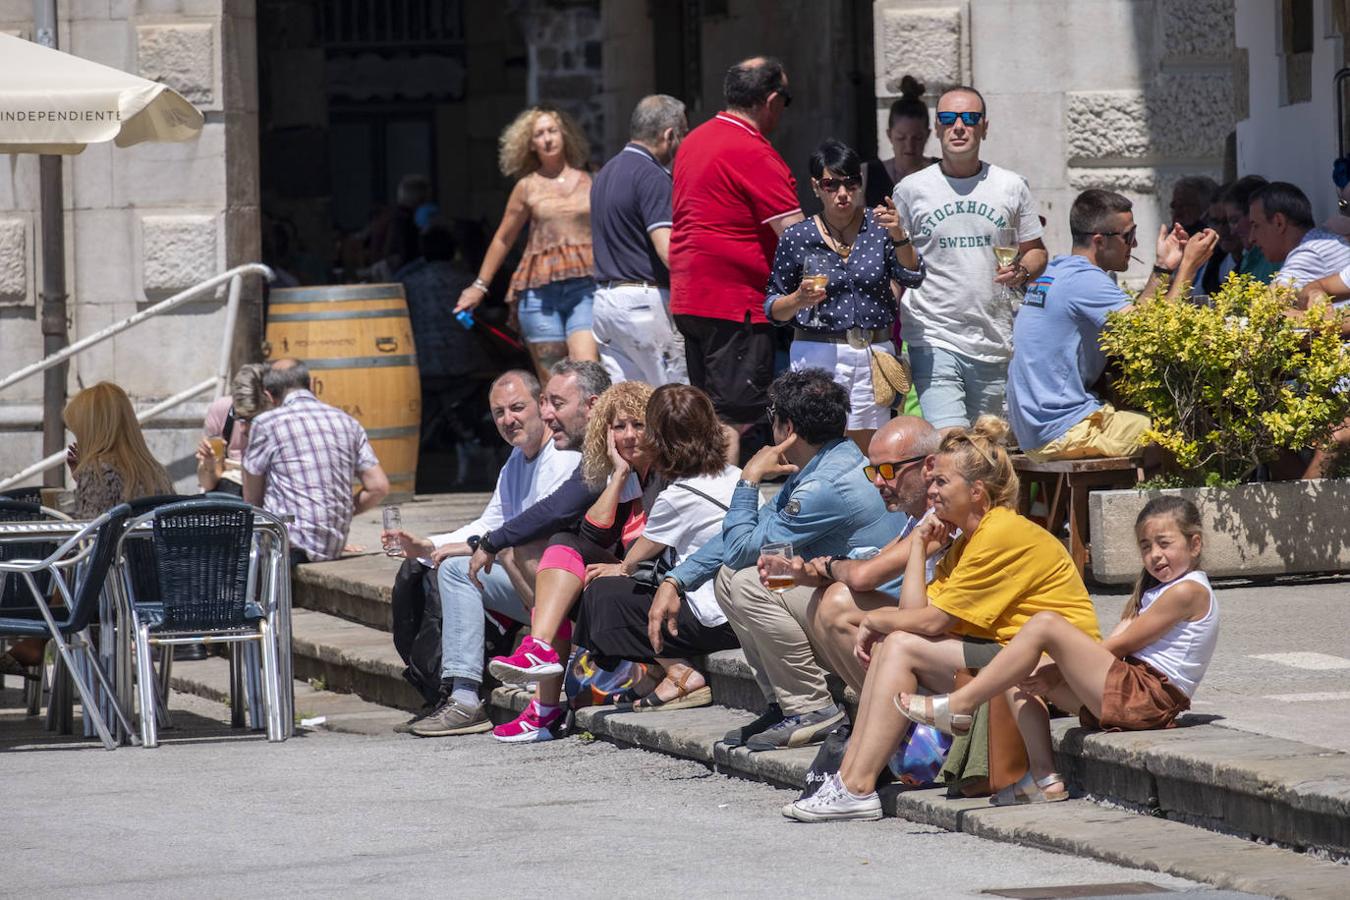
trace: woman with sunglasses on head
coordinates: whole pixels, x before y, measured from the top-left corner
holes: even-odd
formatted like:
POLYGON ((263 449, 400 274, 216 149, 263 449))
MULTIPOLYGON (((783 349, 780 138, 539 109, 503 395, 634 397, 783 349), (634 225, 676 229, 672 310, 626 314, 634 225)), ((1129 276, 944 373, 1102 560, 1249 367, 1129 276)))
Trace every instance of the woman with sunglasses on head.
POLYGON ((263 389, 262 380, 266 368, 264 364, 253 363, 242 366, 236 373, 231 385, 231 393, 212 402, 207 408, 202 438, 196 450, 198 484, 204 492, 228 493, 242 497, 242 457, 247 447, 251 420, 271 406, 263 389), (217 457, 212 449, 212 440, 220 440, 225 448, 223 458, 217 457))
POLYGON ((889 200, 873 210, 863 206, 861 160, 856 152, 836 139, 827 139, 812 155, 809 163, 813 191, 822 202, 822 212, 785 230, 779 241, 767 291, 765 314, 775 325, 794 327, 790 357, 793 370, 819 367, 835 373, 835 379, 848 393, 851 406, 847 425, 848 435, 865 451, 873 432, 891 417, 889 408, 875 403, 872 368, 876 350, 894 356, 896 349, 889 332, 898 312, 890 283, 916 288, 925 278, 924 265, 889 200))

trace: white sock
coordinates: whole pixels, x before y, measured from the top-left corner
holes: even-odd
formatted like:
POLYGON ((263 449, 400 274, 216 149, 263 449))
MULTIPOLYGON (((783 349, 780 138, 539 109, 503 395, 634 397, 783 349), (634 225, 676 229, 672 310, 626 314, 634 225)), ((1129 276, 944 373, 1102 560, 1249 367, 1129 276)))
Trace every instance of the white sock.
POLYGON ((552 715, 559 707, 556 705, 546 705, 541 703, 536 700, 535 703, 536 713, 542 718, 552 715))
POLYGON ((536 638, 532 638, 537 645, 544 649, 549 650, 553 649, 550 643, 546 641, 536 638))
POLYGON ((480 705, 479 694, 479 682, 471 679, 455 677, 450 698, 460 705, 474 710, 480 705))

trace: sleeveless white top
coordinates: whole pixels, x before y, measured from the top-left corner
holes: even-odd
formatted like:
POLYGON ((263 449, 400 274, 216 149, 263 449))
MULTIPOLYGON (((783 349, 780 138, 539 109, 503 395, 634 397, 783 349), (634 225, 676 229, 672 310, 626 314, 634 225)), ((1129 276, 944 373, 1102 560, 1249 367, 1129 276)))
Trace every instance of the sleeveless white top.
POLYGON ((1167 676, 1188 698, 1192 696, 1203 676, 1212 657, 1217 642, 1219 627, 1219 610, 1213 590, 1204 571, 1194 570, 1170 582, 1156 586, 1143 593, 1140 602, 1140 613, 1144 613, 1164 592, 1185 581, 1193 581, 1204 587, 1209 596, 1209 610, 1199 621, 1179 621, 1159 639, 1131 655, 1145 662, 1167 676))

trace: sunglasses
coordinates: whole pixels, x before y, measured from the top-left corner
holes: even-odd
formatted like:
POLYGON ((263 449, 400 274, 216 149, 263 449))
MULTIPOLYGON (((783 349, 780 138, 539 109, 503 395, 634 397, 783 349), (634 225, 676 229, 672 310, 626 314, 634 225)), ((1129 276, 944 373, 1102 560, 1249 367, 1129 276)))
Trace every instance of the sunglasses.
POLYGON ((842 186, 851 192, 860 188, 862 183, 861 178, 854 176, 848 176, 841 179, 825 178, 817 180, 817 183, 822 190, 828 193, 835 193, 842 186))
POLYGON ((786 85, 783 85, 775 92, 782 97, 784 109, 790 106, 793 98, 786 85))
POLYGON ((869 481, 874 481, 879 473, 884 480, 891 480, 907 467, 916 463, 921 462, 927 458, 926 454, 911 457, 900 461, 883 463, 876 465, 868 465, 863 467, 864 474, 869 481))
POLYGON ((1120 236, 1128 244, 1133 244, 1137 235, 1137 225, 1125 232, 1114 231, 1110 232, 1073 232, 1077 237, 1090 237, 1094 235, 1106 237, 1115 236, 1120 236))
POLYGON ((983 111, 967 111, 963 112, 941 111, 936 113, 937 122, 944 126, 954 125, 958 118, 967 126, 972 127, 978 125, 984 117, 983 111))

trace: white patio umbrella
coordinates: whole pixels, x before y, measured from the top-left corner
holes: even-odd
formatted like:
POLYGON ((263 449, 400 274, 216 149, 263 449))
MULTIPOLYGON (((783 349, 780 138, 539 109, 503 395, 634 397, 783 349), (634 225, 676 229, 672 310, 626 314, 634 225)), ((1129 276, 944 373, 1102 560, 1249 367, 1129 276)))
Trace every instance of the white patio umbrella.
MULTIPOLYGON (((40 153, 41 241, 43 268, 41 316, 44 358, 67 346, 62 172, 58 155, 78 154, 90 143, 112 141, 121 148, 147 141, 185 141, 199 135, 204 123, 203 114, 168 86, 59 51, 56 47, 56 12, 54 0, 35 0, 35 22, 40 44, 0 33, 0 154, 40 153)), ((60 419, 66 396, 66 364, 47 369, 44 379, 44 457, 58 452, 64 443, 64 427, 60 419)), ((45 482, 52 486, 61 484, 60 470, 49 470, 45 482)))
POLYGON ((0 153, 78 154, 90 143, 112 141, 121 148, 147 141, 183 141, 197 136, 203 125, 203 115, 189 102, 166 85, 5 34, 0 34, 0 153))

